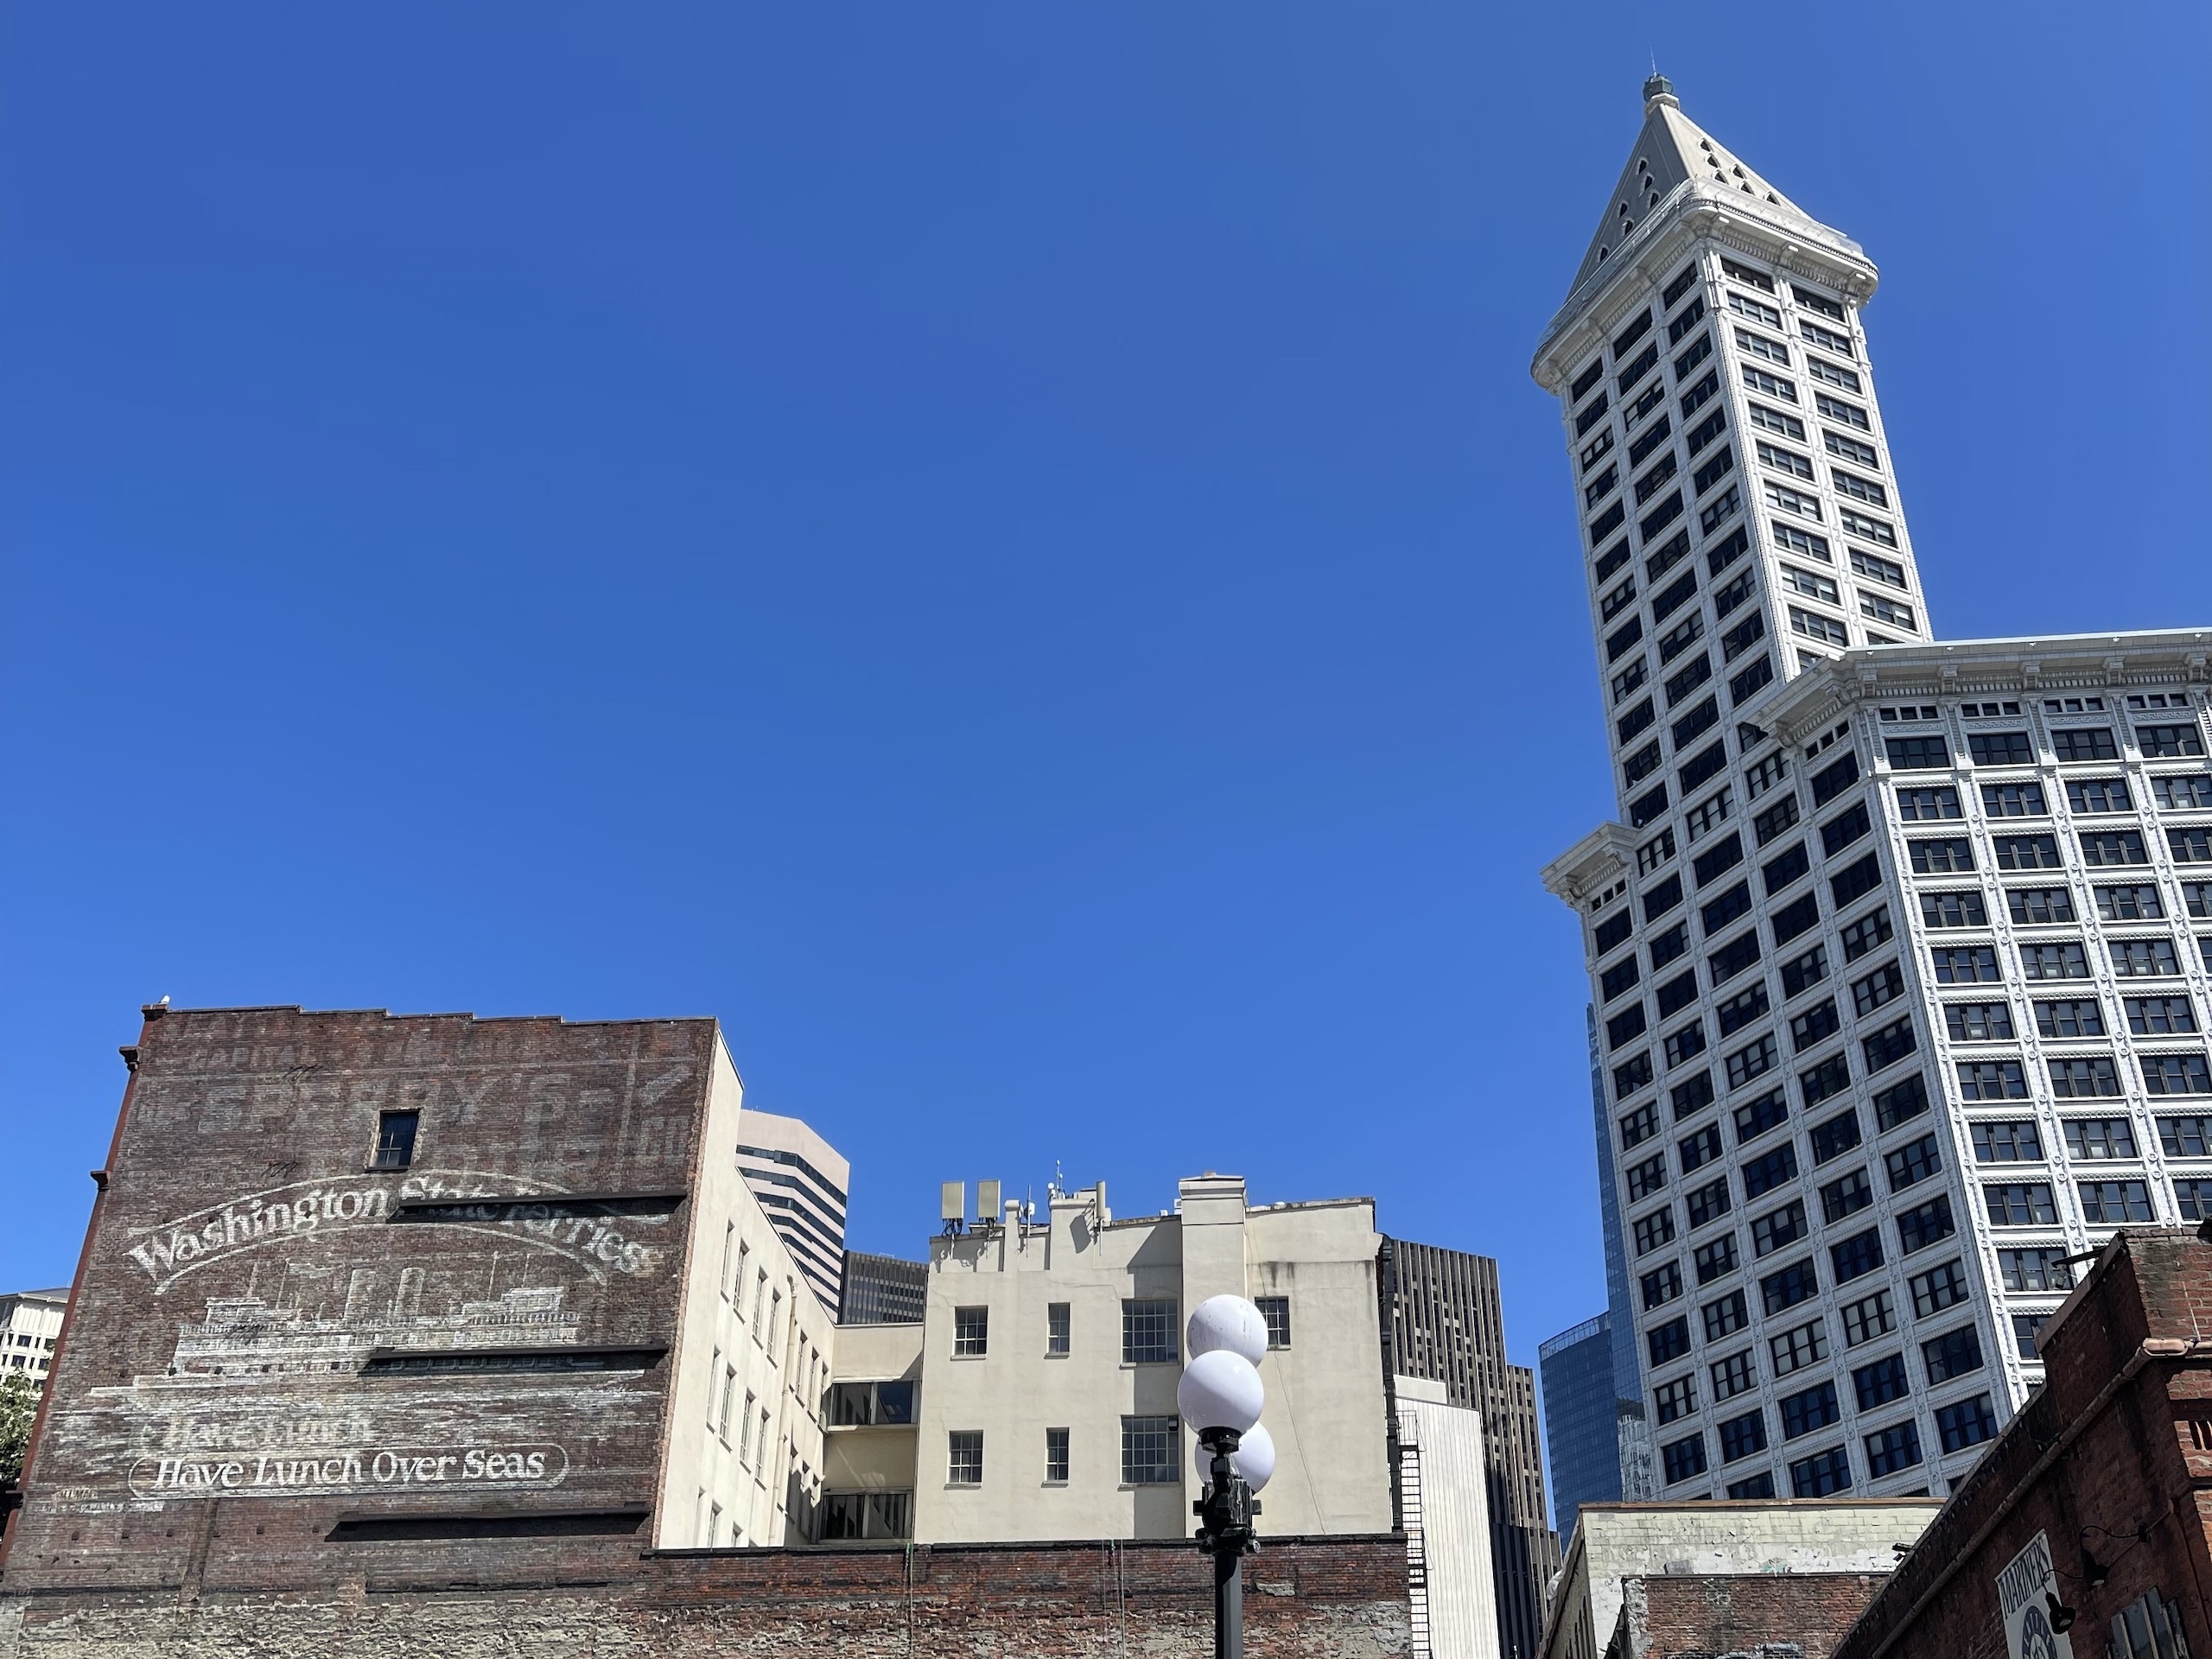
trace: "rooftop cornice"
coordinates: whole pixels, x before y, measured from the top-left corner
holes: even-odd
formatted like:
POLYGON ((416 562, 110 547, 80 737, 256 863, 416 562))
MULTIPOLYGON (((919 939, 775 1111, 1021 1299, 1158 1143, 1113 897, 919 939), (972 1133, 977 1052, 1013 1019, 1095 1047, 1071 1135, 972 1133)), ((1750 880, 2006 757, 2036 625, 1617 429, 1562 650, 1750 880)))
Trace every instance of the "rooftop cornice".
POLYGON ((1624 875, 1632 866, 1634 838, 1627 826, 1611 821, 1598 827, 1542 868, 1541 878, 1548 890, 1579 910, 1588 896, 1624 875))
POLYGON ((1604 264, 1574 289, 1548 322, 1531 364, 1531 376, 1548 391, 1554 391, 1589 345, 1609 331, 1611 312, 1627 308, 1601 303, 1632 274, 1649 289, 1662 283, 1690 243, 1704 238, 1768 261, 1793 274, 1839 289, 1862 306, 1878 286, 1878 272, 1858 243, 1817 221, 1694 178, 1677 184, 1604 264))
POLYGON ((1861 703, 1879 698, 2001 693, 2043 696, 2056 690, 2104 690, 2126 686, 2204 686, 2212 683, 2212 627, 2089 634, 2033 636, 1852 649, 1790 681, 1766 706, 1763 721, 1782 742, 1795 743, 1843 717, 1861 703))

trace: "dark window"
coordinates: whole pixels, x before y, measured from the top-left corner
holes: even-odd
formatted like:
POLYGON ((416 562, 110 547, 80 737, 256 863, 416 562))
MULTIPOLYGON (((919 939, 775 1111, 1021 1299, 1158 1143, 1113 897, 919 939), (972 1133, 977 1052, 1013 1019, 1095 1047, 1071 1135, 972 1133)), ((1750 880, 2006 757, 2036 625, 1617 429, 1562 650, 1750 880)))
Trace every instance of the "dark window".
POLYGON ((1638 1218, 1633 1224, 1633 1233, 1637 1254, 1640 1256, 1672 1241, 1675 1235, 1675 1225, 1671 1206, 1638 1218))
POLYGON ((1778 1048, 1773 1035, 1767 1034, 1727 1056, 1725 1062, 1730 1088, 1736 1088, 1773 1068, 1778 1058, 1778 1048))
POLYGON ((1700 908, 1700 921, 1702 931, 1708 937, 1749 912, 1753 906, 1748 882, 1740 882, 1700 908))
POLYGON ((1808 1225, 1805 1208, 1801 1200, 1792 1202, 1755 1219, 1751 1226, 1755 1256, 1764 1256, 1806 1236, 1808 1225))
POLYGON ((1624 327, 1612 340, 1611 350, 1617 358, 1649 330, 1653 321, 1652 314, 1648 308, 1624 327))
MULTIPOLYGON (((1607 637, 1606 645, 1608 662, 1616 661, 1642 639, 1643 632, 1641 615, 1632 618, 1622 627, 1607 637)), ((1607 516, 1617 519, 1621 509, 1617 502, 1607 516)))
POLYGON ((1811 785, 1814 804, 1816 809, 1826 804, 1857 781, 1859 774, 1857 755, 1853 753, 1847 754, 1821 771, 1812 775, 1811 785))
POLYGON ((1656 1132, 1657 1120, 1656 1105, 1649 1103, 1620 1118, 1619 1128, 1622 1147, 1625 1150, 1641 1143, 1656 1132))
POLYGON ((2027 765, 2034 759, 2029 735, 2024 732, 1970 734, 1968 740, 1969 753, 1975 766, 2027 765))
POLYGON ((1878 1071, 1916 1051, 1916 1033, 1910 1017, 1905 1017, 1879 1028, 1861 1039, 1862 1054, 1868 1074, 1878 1071))
POLYGON ((2052 1058, 2048 1062, 2053 1096, 2062 1098, 2116 1096, 2121 1093, 2115 1061, 2108 1055, 2069 1058, 2052 1058))
POLYGON ((1608 952, 1629 938, 1633 927, 1632 918, 1625 911, 1622 911, 1596 925, 1593 931, 1593 949, 1600 956, 1608 952))
POLYGON ((2194 724, 2136 726, 2135 734, 2139 749, 2145 758, 2175 758, 2202 755, 2205 752, 2198 729, 2194 724))
POLYGON ((1871 1205, 1874 1198, 1873 1189, 1866 1170, 1862 1167, 1827 1184, 1820 1189, 1824 1220, 1832 1224, 1871 1205))
POLYGON ((1571 389, 1571 401, 1579 402, 1597 384, 1603 373, 1603 356, 1592 362, 1575 379, 1571 389))
POLYGON ((2034 1005, 2038 1031, 2044 1037, 2101 1037, 2106 1034, 2100 1003, 2093 1000, 2079 999, 2051 1001, 2037 1001, 2034 1005))
MULTIPOLYGON (((1938 983, 1995 983, 2000 978, 1993 946, 1974 946, 1937 949, 1930 954, 1938 983)), ((2081 952, 2078 945, 2073 948, 2077 957, 2081 952)))
POLYGON ((2191 864, 2212 862, 2212 829, 2198 827, 2170 829, 2167 832, 2171 855, 2177 864, 2191 864))
POLYGON ((2142 865, 2147 862, 2147 851, 2143 836, 2139 830, 2094 834, 2082 833, 2079 838, 2084 864, 2093 867, 2142 865))
POLYGON ((1824 855, 1832 857, 1843 849, 1867 834, 1871 828, 1871 818, 1864 800, 1853 804, 1849 809, 1820 827, 1824 855))
MULTIPOLYGON (((1656 997, 1661 1018, 1665 1018, 1694 1001, 1698 994, 1696 979, 1694 971, 1685 973, 1657 988, 1656 997)), ((1632 965, 1634 958, 1628 960, 1632 965)))
POLYGON ((1799 1170, 1794 1147, 1786 1144, 1743 1166, 1743 1177, 1747 1200, 1756 1198, 1796 1176, 1799 1170))
POLYGON ((1981 791, 1986 816, 1995 818, 2048 816, 2048 808, 2040 784, 2032 782, 1983 785, 1981 791))
POLYGON ((1770 1315, 1816 1296, 1819 1287, 1813 1261, 1807 1259, 1761 1279, 1760 1284, 1764 1312, 1770 1315))
POLYGON ((1990 1395, 1986 1394, 1938 1408, 1936 1419, 1943 1451, 1948 1454, 1990 1440, 1997 1433, 1998 1426, 1990 1395))
POLYGON ((1701 1287, 1733 1270, 1738 1263, 1734 1233, 1731 1232, 1698 1247, 1694 1253, 1698 1283, 1701 1287))
POLYGON ((1808 892, 1796 899, 1776 911, 1770 919, 1777 944, 1780 945, 1802 934, 1816 925, 1820 918, 1820 908, 1816 893, 1808 892))
POLYGON ((1878 1478, 1921 1464, 1923 1457, 1916 1425, 1910 1419, 1865 1437, 1870 1475, 1878 1478))
MULTIPOLYGON (((1946 1308, 1967 1302, 1971 1294, 1963 1262, 1956 1259, 1913 1276, 1908 1283, 1916 1317, 1926 1318, 1946 1308)), ((2046 1253, 2054 1257, 2063 1254, 2063 1249, 2046 1253)), ((2000 1259, 2007 1253, 2000 1252, 2000 1259)))
POLYGON ((1853 983, 1851 988, 1855 1012, 1864 1017, 1903 994, 1904 983, 1900 964, 1893 960, 1853 983))
POLYGON ((1690 1224, 1694 1229, 1727 1213, 1731 1205, 1729 1185, 1725 1176, 1688 1193, 1686 1201, 1690 1224))
MULTIPOLYGON (((1652 615, 1655 624, 1664 620, 1682 604, 1694 597, 1697 590, 1697 577, 1694 569, 1684 573, 1681 578, 1662 591, 1654 595, 1651 601, 1652 615)), ((1693 729, 1691 735, 1702 729, 1701 726, 1693 729)), ((1675 740, 1678 743, 1683 740, 1679 734, 1675 740)))
POLYGON ((2146 1092, 2155 1096, 2212 1094, 2212 1072, 2203 1054, 2195 1052, 2139 1056, 2146 1092))
POLYGON ((1834 904, 1840 909, 1880 886, 1881 877, 1877 855, 1871 853, 1831 877, 1830 883, 1834 904))
POLYGON ((2066 785, 2071 810, 2083 814, 2102 814, 2131 811, 2133 805, 2125 779, 2071 780, 2066 785))
POLYGON ((1643 912, 1647 924, 1681 901, 1683 889, 1681 878, 1679 873, 1670 875, 1647 889, 1642 896, 1643 912))
POLYGON ((1916 1075, 1872 1096, 1878 1130, 1886 1131, 1928 1110, 1929 1099, 1923 1076, 1916 1075))
POLYGON ((1994 851, 1997 868, 2003 870, 2056 869, 2062 867, 2055 836, 2037 835, 1999 836, 1994 838, 1994 851))
POLYGON ((1664 1324, 1652 1327, 1647 1336, 1647 1344, 1651 1363, 1656 1367, 1666 1364, 1687 1353, 1690 1347, 1690 1334, 1687 1318, 1679 1317, 1664 1324))
POLYGON ((1901 786, 1896 790, 1900 817, 1906 821, 1956 820, 1962 817, 1957 790, 1951 786, 1901 786))
POLYGON ((1122 1483, 1125 1485, 1173 1484, 1183 1478, 1178 1419, 1173 1415, 1140 1415, 1122 1417, 1122 1483))
POLYGON ((1734 1128, 1739 1146, 1761 1136, 1787 1122, 1787 1104, 1780 1090, 1771 1090, 1735 1109, 1733 1115, 1734 1128))
POLYGON ((1709 1125, 1677 1142, 1677 1155, 1681 1170, 1686 1174, 1720 1157, 1724 1150, 1720 1129, 1717 1124, 1709 1125))
POLYGON ((1811 1458, 1792 1463, 1789 1467, 1793 1495, 1802 1498, 1824 1497, 1851 1488, 1852 1478, 1847 1451, 1839 1446, 1811 1458))
MULTIPOLYGON (((1764 636, 1765 627, 1763 613, 1755 611, 1740 622, 1725 631, 1720 637, 1725 661, 1732 663, 1764 636)), ((1741 696, 1733 689, 1735 682, 1732 680, 1732 697, 1741 696)))
POLYGON ((1730 1499, 1749 1499, 1770 1498, 1777 1495, 1774 1477, 1770 1471, 1763 1471, 1741 1480, 1730 1483, 1726 1490, 1730 1499))
POLYGON ((2043 1154, 2036 1125, 2028 1120, 1977 1122, 1970 1126, 1977 1162, 2040 1161, 2043 1154))
POLYGON ((1810 869, 1810 860, 1804 845, 1801 841, 1762 866, 1761 874, 1765 893, 1771 897, 1805 874, 1810 869))
POLYGON ((1725 1038, 1745 1027, 1768 1011, 1770 1004, 1767 988, 1763 981, 1718 1005, 1716 1017, 1720 1034, 1725 1038))
POLYGON ((1672 1422, 1694 1410, 1696 1404, 1694 1376, 1686 1375, 1659 1385, 1655 1389, 1653 1395, 1656 1421, 1662 1425, 1672 1422))
POLYGON ((1700 651, 1696 657, 1688 660, 1682 668, 1667 678, 1663 686, 1669 709, 1675 708, 1692 691, 1709 678, 1712 671, 1709 652, 1700 651))
POLYGON ((1939 734, 1888 739, 1885 746, 1890 764, 1894 770, 1937 770, 1948 768, 1951 763, 1946 740, 1939 734))
POLYGON ((420 1112, 410 1110, 381 1112, 371 1167, 377 1170, 404 1170, 411 1166, 419 1124, 420 1112))
POLYGON ((1768 1443, 1764 1413, 1755 1411, 1726 1421, 1719 1425, 1719 1433, 1724 1463, 1737 1461, 1764 1450, 1768 1443))
MULTIPOLYGON (((2070 1290, 2075 1283, 2071 1267, 2065 1260, 2066 1247, 1999 1250, 2000 1274, 2005 1288, 2012 1291, 2057 1292, 2070 1290)), ((1966 1300, 1962 1268, 1958 1273, 1960 1293, 1953 1300, 1966 1300)), ((1922 1281, 1914 1280, 1916 1293, 1922 1281)))
POLYGON ((1670 1096, 1674 1117, 1679 1122, 1711 1104, 1715 1096, 1709 1071, 1702 1071, 1672 1089, 1670 1096))
POLYGON ((1910 1383, 1903 1355, 1891 1355, 1853 1370, 1852 1376, 1858 1409, 1863 1412, 1872 1410, 1910 1394, 1910 1383))
POLYGON ((1885 1164, 1891 1188, 1893 1192, 1915 1184, 1940 1171, 1942 1165, 1936 1137, 1931 1133, 1885 1154, 1885 1164))
POLYGON ((1255 1304, 1260 1311, 1268 1331, 1268 1345, 1270 1350, 1286 1350, 1291 1347, 1290 1301, 1288 1296, 1262 1296, 1255 1299, 1255 1304))
POLYGON ((1920 893, 1919 898, 1924 925, 1933 929, 1952 929, 1987 925, 1987 914, 1982 893, 1971 889, 1920 893))
POLYGON ((1707 1467, 1706 1446, 1701 1433, 1668 1443, 1662 1448, 1666 1483, 1671 1484, 1692 1478, 1704 1472, 1707 1467))
POLYGON ((1922 1352, 1929 1383, 1935 1384, 1980 1370, 1985 1362, 1976 1330, 1969 1325, 1922 1344, 1922 1352))
POLYGON ((1802 1052, 1840 1029, 1840 1018, 1834 1001, 1831 996, 1789 1020, 1789 1027, 1795 1052, 1802 1052))
POLYGON ((1840 1284, 1874 1270, 1883 1265, 1885 1258, 1878 1229, 1870 1229, 1830 1246, 1830 1252, 1835 1282, 1840 1284))
POLYGON ((1670 1069, 1705 1050, 1707 1042, 1700 1022, 1694 1021, 1685 1027, 1667 1035, 1664 1040, 1664 1052, 1667 1066, 1670 1069))
POLYGON ((1744 1328, 1749 1322, 1746 1300, 1742 1291, 1734 1291, 1704 1306, 1701 1313, 1707 1339, 1710 1341, 1719 1339, 1744 1328))
POLYGON ((1976 868, 1971 842, 1962 837, 1934 840, 1915 840, 1908 843, 1911 868, 1918 874, 1948 874, 1971 872, 1976 868))
POLYGON ((1678 781, 1686 794, 1724 769, 1727 764, 1725 743, 1717 742, 1683 765, 1678 772, 1678 781))
POLYGON ((1618 1048, 1643 1033, 1647 1027, 1647 1014, 1643 1006, 1640 1001, 1622 1013, 1609 1019, 1606 1023, 1608 1050, 1618 1048))
POLYGON ((2139 1180, 2080 1181, 2076 1188, 2087 1224, 2123 1224, 2129 1222, 2150 1222, 2155 1218, 2145 1181, 2139 1180))
POLYGON ((1948 1198, 1940 1195, 1913 1209, 1899 1213, 1896 1218, 1902 1251, 1905 1255, 1913 1254, 1953 1235, 1957 1229, 1948 1198))
POLYGON ((2119 759, 2119 753, 2111 728, 2097 728, 2055 730, 2051 734, 2054 753, 2060 761, 2091 761, 2119 759))
POLYGON ((1693 872, 1697 887, 1702 888, 1724 872, 1742 861, 1743 849, 1739 834, 1732 833, 1711 846, 1707 851, 1693 861, 1693 872))
POLYGON ((1765 846, 1796 823, 1800 817, 1797 799, 1794 793, 1784 797, 1764 811, 1755 816, 1753 824, 1756 837, 1760 846, 1765 846))
POLYGON ((1179 1357, 1177 1303, 1174 1299, 1125 1299, 1122 1302, 1122 1363, 1164 1363, 1175 1362, 1179 1357))
MULTIPOLYGON (((1698 274, 1698 266, 1694 263, 1685 268, 1668 283, 1662 292, 1662 306, 1672 307, 1693 284, 1698 274)), ((1582 394, 1579 390, 1574 395, 1578 397, 1582 394)), ((1592 368, 1599 366, 1593 364, 1592 368)))
POLYGON ((1656 365, 1659 358, 1659 346, 1655 340, 1646 346, 1615 377, 1617 387, 1624 394, 1656 365))
POLYGON ((1811 950, 1783 966, 1782 979, 1786 999, 1795 997, 1825 978, 1828 970, 1824 946, 1815 945, 1811 950))
POLYGON ((1855 1109, 1847 1109, 1843 1112, 1814 1127, 1809 1135, 1816 1165, 1827 1162, 1859 1145, 1861 1138, 1860 1128, 1855 1109))
POLYGON ((1847 1057, 1838 1053, 1800 1074, 1799 1084, 1803 1105, 1808 1108, 1845 1090, 1851 1081, 1847 1057))
POLYGON ((1760 959, 1762 947, 1755 929, 1730 942, 1709 957, 1708 964, 1711 983, 1716 988, 1736 974, 1754 964, 1760 959))
POLYGON ((1828 1380, 1804 1391, 1782 1397, 1778 1403, 1784 1440, 1795 1439, 1819 1430, 1840 1419, 1840 1408, 1834 1382, 1828 1380))
POLYGON ((1637 958, 1632 954, 1601 973, 1601 995, 1604 1001, 1610 1002, 1638 982, 1640 970, 1637 958))
POLYGON ((1684 954, 1688 947, 1688 931, 1686 920, 1650 938, 1647 946, 1652 967, 1655 970, 1684 954))
POLYGON ((2056 1225, 2056 1220, 2051 1186, 2048 1182, 1991 1183, 1983 1185, 1984 1204, 1992 1226, 2056 1225))
POLYGON ((2063 887, 2044 888, 2008 888, 2005 894, 2008 912, 2015 924, 2031 925, 2071 923, 2076 919, 2069 890, 2063 887))

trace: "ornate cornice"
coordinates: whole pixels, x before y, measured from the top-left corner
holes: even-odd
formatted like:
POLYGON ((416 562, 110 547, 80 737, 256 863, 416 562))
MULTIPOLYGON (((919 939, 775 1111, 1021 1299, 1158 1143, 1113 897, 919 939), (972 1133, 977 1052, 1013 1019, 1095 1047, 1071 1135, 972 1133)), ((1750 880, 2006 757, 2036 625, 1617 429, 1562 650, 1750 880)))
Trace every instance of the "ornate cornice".
POLYGON ((1541 877, 1548 890, 1579 911, 1590 897, 1624 878, 1633 867, 1634 837, 1627 827, 1614 821, 1599 826, 1542 868, 1541 877))

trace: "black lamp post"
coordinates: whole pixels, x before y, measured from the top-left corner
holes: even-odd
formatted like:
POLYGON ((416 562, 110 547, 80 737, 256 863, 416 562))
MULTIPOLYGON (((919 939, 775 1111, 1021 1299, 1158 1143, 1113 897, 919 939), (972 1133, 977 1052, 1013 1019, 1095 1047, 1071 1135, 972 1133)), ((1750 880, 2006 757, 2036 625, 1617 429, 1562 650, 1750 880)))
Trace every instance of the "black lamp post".
POLYGON ((1211 1475, 1203 1497, 1192 1508, 1201 1522, 1196 1535, 1201 1551, 1213 1557, 1216 1624, 1215 1659, 1243 1659, 1241 1558, 1257 1550, 1253 1522, 1262 1507, 1231 1461, 1242 1439, 1239 1431, 1215 1427, 1201 1432, 1200 1444, 1211 1453, 1211 1475))

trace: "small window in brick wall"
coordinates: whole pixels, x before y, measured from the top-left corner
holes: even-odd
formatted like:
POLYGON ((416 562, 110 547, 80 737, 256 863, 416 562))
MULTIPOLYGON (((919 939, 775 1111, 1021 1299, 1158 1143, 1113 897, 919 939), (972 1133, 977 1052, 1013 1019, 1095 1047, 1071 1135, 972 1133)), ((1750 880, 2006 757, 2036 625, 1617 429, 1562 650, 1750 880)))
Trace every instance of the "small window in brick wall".
POLYGON ((419 1113, 412 1110, 384 1112, 380 1115, 378 1137, 371 1167, 377 1170, 403 1170, 410 1166, 419 1125, 419 1113))

